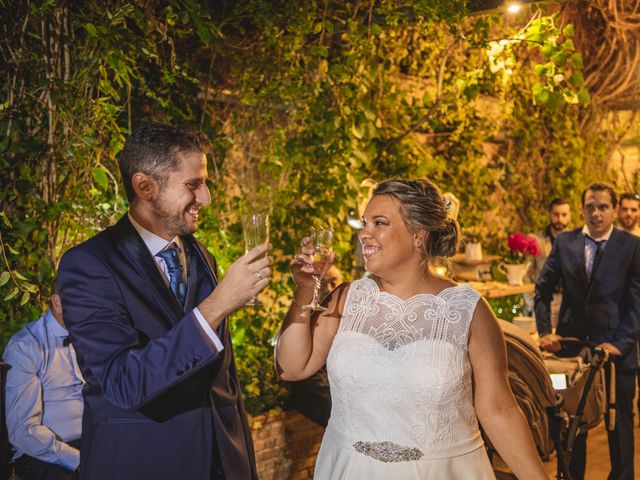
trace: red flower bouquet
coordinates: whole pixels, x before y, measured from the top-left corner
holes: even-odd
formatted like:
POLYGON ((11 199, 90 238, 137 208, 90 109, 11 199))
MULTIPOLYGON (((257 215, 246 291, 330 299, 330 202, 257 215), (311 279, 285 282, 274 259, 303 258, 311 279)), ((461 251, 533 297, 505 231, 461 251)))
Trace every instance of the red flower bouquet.
POLYGON ((510 251, 504 259, 506 263, 514 264, 525 263, 526 261, 526 255, 538 256, 540 253, 540 248, 536 239, 532 236, 527 236, 520 232, 516 232, 507 238, 507 244, 510 251))

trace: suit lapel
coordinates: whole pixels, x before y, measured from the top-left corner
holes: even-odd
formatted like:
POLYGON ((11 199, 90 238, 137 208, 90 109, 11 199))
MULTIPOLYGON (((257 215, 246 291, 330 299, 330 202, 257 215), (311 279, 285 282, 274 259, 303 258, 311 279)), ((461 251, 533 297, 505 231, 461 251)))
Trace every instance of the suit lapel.
POLYGON ((581 281, 585 290, 588 288, 589 283, 586 270, 585 263, 584 240, 584 236, 580 228, 573 231, 573 237, 570 244, 571 260, 571 264, 575 266, 575 270, 578 274, 577 276, 581 281))
MULTIPOLYGON (((204 268, 203 268, 210 277, 214 290, 218 283, 217 268, 217 264, 211 255, 207 255, 200 244, 192 237, 182 237, 183 241, 188 242, 189 245, 193 254, 204 268)), ((225 348, 227 348, 226 342, 224 334, 227 322, 226 317, 218 327, 216 333, 223 343, 225 343, 225 348)))
POLYGON ((604 273, 606 269, 606 265, 609 260, 615 254, 610 252, 619 252, 619 243, 622 238, 621 232, 616 228, 614 228, 612 233, 608 240, 604 249, 601 253, 601 256, 599 262, 598 267, 594 273, 593 271, 591 282, 593 284, 594 279, 599 279, 604 273))
POLYGON ((177 301, 165 284, 159 271, 156 263, 141 237, 138 234, 130 222, 126 214, 114 227, 114 233, 118 247, 122 249, 144 282, 152 288, 144 289, 152 294, 154 301, 165 311, 167 318, 171 319, 173 323, 177 322, 183 315, 182 310, 177 301))
POLYGON ((187 242, 194 248, 190 249, 195 252, 202 264, 208 266, 207 270, 213 281, 214 288, 218 285, 217 270, 217 265, 209 259, 207 255, 205 255, 200 244, 191 237, 182 237, 183 241, 187 242))

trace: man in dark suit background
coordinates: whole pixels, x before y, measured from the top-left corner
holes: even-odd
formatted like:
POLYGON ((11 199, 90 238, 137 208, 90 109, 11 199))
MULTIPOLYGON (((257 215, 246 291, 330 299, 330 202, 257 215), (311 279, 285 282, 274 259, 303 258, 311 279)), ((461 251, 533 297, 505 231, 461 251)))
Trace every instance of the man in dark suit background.
POLYGON ((140 127, 128 138, 119 158, 121 174, 130 204, 129 212, 115 225, 65 253, 59 266, 60 292, 71 337, 86 384, 83 393, 85 403, 80 468, 81 478, 93 480, 108 479, 257 479, 252 441, 245 416, 230 340, 227 317, 267 286, 271 272, 266 246, 257 247, 236 261, 228 270, 223 280, 218 282, 214 257, 194 239, 199 209, 212 201, 206 183, 209 140, 202 134, 167 125, 153 123, 140 127))
MULTIPOLYGON (((541 348, 554 352, 560 349, 559 338, 574 337, 598 343, 613 356, 616 368, 616 426, 614 431, 609 433, 609 444, 611 468, 609 479, 634 480, 633 398, 635 391, 635 371, 638 366, 637 339, 640 332, 640 239, 612 226, 617 214, 617 200, 615 190, 606 183, 593 183, 582 193, 582 204, 585 226, 571 231, 560 233, 536 283, 535 302, 535 313, 541 348), (562 284, 563 295, 556 332, 552 333, 549 305, 558 282, 562 284)), ((572 476, 577 479, 583 478, 586 459, 586 434, 579 436, 571 465, 572 476)))

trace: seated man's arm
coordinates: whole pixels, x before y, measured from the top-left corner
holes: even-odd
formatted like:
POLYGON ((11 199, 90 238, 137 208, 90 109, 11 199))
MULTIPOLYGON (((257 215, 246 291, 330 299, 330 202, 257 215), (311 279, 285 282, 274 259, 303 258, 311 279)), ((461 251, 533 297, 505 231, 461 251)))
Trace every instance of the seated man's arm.
POLYGON ((42 424, 43 414, 43 388, 38 373, 43 357, 43 353, 36 344, 21 340, 9 343, 4 354, 4 361, 12 367, 7 371, 6 388, 6 419, 10 443, 23 453, 48 463, 59 465, 71 471, 77 470, 80 460, 79 450, 60 440, 52 430, 42 424))

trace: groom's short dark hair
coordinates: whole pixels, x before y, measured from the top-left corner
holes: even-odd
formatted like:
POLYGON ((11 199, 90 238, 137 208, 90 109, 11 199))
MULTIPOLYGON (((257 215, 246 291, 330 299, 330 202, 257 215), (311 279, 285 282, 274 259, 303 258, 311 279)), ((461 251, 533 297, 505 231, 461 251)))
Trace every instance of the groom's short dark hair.
POLYGON ((614 188, 611 184, 604 182, 594 182, 589 185, 582 193, 581 200, 582 207, 584 207, 585 202, 586 194, 589 191, 595 192, 600 191, 605 191, 609 192, 612 205, 614 209, 617 205, 617 197, 616 192, 614 188))
POLYGON ((141 172, 151 176, 162 185, 166 182, 169 173, 176 168, 179 158, 179 154, 197 152, 208 154, 211 150, 211 142, 203 132, 185 129, 170 125, 152 122, 135 129, 127 139, 124 147, 119 156, 119 166, 122 179, 127 196, 130 202, 136 197, 131 180, 135 173, 141 172))

